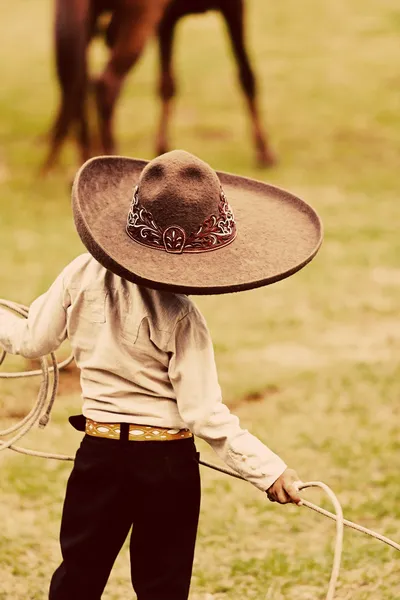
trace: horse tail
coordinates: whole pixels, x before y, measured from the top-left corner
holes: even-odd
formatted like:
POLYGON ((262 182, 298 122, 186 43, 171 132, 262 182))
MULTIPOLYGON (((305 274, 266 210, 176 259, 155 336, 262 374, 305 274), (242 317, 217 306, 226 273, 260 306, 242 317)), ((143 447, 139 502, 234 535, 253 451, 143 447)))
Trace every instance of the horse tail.
POLYGON ((56 161, 63 143, 73 123, 78 125, 78 140, 84 160, 88 152, 88 134, 85 111, 85 105, 87 85, 87 63, 86 54, 90 33, 90 0, 56 0, 55 9, 54 35, 55 39, 55 59, 57 76, 60 87, 61 96, 57 115, 52 126, 50 134, 50 146, 47 157, 41 169, 42 174, 46 174, 56 161))
POLYGON ((76 103, 83 100, 87 79, 87 65, 86 54, 89 32, 89 0, 56 0, 55 29, 55 58, 57 75, 64 101, 72 104, 76 109, 76 103))

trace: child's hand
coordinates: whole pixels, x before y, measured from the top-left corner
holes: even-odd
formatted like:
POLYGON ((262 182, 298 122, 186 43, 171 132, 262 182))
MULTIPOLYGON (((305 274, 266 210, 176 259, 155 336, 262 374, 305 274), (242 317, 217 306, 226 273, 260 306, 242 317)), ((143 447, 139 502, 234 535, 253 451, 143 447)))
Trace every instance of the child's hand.
POLYGON ((270 486, 266 492, 269 500, 272 502, 277 502, 281 504, 292 503, 300 505, 301 501, 297 486, 294 484, 300 482, 300 479, 295 470, 287 468, 277 480, 270 486))

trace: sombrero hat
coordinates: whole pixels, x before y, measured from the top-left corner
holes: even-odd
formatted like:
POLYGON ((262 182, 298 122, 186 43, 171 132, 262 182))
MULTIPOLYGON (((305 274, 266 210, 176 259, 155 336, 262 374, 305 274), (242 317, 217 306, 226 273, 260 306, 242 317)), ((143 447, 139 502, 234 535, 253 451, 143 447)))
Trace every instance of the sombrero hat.
POLYGON ((106 268, 125 279, 152 288, 187 294, 219 294, 241 291, 267 285, 288 277, 306 265, 316 255, 322 240, 322 226, 318 215, 307 203, 288 192, 257 180, 222 172, 216 172, 206 163, 183 150, 174 150, 149 161, 117 156, 103 156, 90 159, 79 169, 74 182, 72 196, 74 217, 77 230, 88 251, 106 268))

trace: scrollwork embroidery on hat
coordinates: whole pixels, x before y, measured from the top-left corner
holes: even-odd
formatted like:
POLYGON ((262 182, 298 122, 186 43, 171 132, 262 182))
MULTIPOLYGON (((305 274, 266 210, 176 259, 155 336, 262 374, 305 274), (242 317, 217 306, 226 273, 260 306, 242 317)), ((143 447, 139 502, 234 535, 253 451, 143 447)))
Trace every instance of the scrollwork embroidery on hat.
POLYGON ((137 185, 134 190, 133 199, 128 215, 126 231, 130 238, 139 243, 149 247, 166 251, 170 253, 179 254, 189 252, 196 253, 214 250, 230 244, 236 238, 236 225, 233 212, 222 189, 220 193, 220 200, 218 208, 219 215, 211 215, 201 224, 196 232, 189 235, 180 225, 171 225, 164 229, 158 226, 151 212, 141 205, 139 198, 139 188, 137 185))

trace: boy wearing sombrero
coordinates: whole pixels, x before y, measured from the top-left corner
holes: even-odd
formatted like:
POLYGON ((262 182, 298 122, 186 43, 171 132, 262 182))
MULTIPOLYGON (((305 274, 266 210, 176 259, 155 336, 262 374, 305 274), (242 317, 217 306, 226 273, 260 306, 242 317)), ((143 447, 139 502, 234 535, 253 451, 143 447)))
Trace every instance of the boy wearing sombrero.
POLYGON ((295 484, 298 477, 279 457, 246 430, 222 402, 210 336, 204 319, 188 295, 229 293, 267 285, 296 273, 314 257, 322 241, 321 224, 316 214, 305 202, 282 190, 254 180, 213 171, 205 162, 183 151, 173 151, 148 162, 120 157, 101 157, 90 160, 79 170, 73 186, 73 210, 77 230, 90 254, 81 255, 62 271, 47 293, 32 303, 26 322, 6 312, 0 313, 0 344, 8 351, 36 358, 56 349, 68 336, 81 377, 84 414, 70 419, 75 427, 85 431, 67 487, 60 533, 63 561, 54 574, 50 586, 49 600, 100 600, 114 562, 131 527, 130 547, 132 584, 139 600, 184 600, 188 598, 200 504, 199 465, 193 435, 205 439, 228 465, 276 502, 301 502, 295 484))

